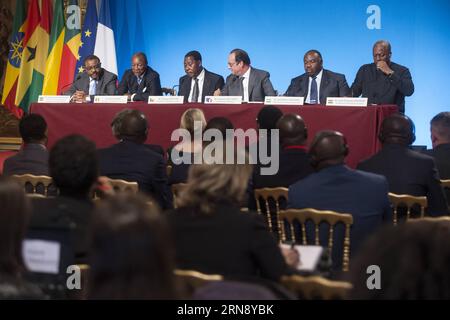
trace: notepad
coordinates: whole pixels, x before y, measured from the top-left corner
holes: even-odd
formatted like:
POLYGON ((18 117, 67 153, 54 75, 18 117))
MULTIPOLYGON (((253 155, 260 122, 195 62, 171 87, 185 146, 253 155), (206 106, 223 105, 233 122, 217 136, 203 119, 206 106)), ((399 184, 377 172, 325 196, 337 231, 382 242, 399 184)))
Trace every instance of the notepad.
MULTIPOLYGON (((323 247, 319 246, 299 245, 295 245, 294 248, 299 252, 300 256, 300 262, 297 266, 297 270, 302 271, 315 271, 322 255, 323 251, 323 247)), ((286 244, 279 245, 283 248, 291 248, 291 246, 286 244)))

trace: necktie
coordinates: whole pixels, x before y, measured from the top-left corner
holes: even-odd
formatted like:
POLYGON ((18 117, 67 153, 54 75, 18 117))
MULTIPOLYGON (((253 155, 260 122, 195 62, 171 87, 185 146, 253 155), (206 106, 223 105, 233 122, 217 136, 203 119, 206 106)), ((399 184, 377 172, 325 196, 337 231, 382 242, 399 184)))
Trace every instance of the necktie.
POLYGON ((316 76, 312 77, 310 92, 310 103, 313 104, 317 104, 318 102, 318 91, 317 87, 316 76))
POLYGON ((137 77, 137 79, 138 87, 140 85, 142 81, 142 77, 137 77))
POLYGON ((96 86, 97 84, 95 79, 91 79, 89 86, 89 95, 96 95, 96 86))
POLYGON ((191 102, 198 102, 199 90, 199 86, 198 82, 199 82, 198 78, 194 77, 196 78, 193 78, 195 82, 194 85, 192 96, 192 98, 191 102))
POLYGON ((243 82, 245 78, 246 77, 241 76, 240 78, 239 76, 240 86, 240 92, 242 97, 242 101, 244 101, 245 98, 244 93, 244 87, 243 82))

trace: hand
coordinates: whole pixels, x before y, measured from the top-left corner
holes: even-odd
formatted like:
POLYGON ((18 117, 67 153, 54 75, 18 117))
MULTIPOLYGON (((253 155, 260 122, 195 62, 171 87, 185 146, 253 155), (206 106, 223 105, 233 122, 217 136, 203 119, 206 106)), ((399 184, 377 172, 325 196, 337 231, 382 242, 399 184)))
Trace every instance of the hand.
POLYGON ((129 94, 125 94, 123 95, 127 96, 127 100, 130 101, 131 101, 132 94, 127 93, 129 94))
POLYGON ((377 62, 377 69, 378 69, 384 73, 385 75, 389 75, 393 73, 394 72, 385 61, 381 61, 377 62))
POLYGON ((77 90, 73 96, 73 100, 77 103, 82 103, 86 102, 86 95, 84 91, 79 91, 77 90))
POLYGON ((222 90, 218 89, 214 91, 214 96, 221 96, 221 91, 222 90))
POLYGON ((300 262, 300 255, 298 251, 296 249, 292 248, 286 248, 282 247, 281 249, 283 257, 288 265, 296 269, 300 262))

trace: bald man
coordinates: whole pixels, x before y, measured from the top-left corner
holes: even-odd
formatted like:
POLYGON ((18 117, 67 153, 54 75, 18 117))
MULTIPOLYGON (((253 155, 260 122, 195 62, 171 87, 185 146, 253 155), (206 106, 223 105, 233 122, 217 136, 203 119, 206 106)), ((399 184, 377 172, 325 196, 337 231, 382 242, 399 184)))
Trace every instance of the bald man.
MULTIPOLYGON (((354 221, 351 231, 351 256, 355 254, 363 241, 385 222, 392 223, 392 217, 388 197, 388 183, 383 176, 372 174, 351 169, 345 165, 345 159, 349 151, 345 138, 341 133, 333 131, 322 131, 316 135, 310 147, 311 163, 316 172, 297 182, 289 187, 288 207, 301 209, 306 208, 313 208, 321 210, 331 210, 339 212, 352 214, 354 221)), ((338 225, 335 229, 335 245, 332 253, 333 265, 334 270, 341 268, 342 263, 343 227, 338 225)), ((327 225, 321 225, 320 234, 320 242, 321 246, 327 246, 327 225)), ((308 239, 314 239, 314 233, 313 228, 307 228, 308 239)))
POLYGON ((426 196, 428 200, 428 214, 435 216, 446 215, 448 210, 444 193, 440 185, 438 173, 433 158, 423 154, 410 150, 409 147, 415 140, 414 129, 414 124, 411 119, 402 114, 395 114, 388 117, 383 120, 379 135, 379 139, 382 144, 382 150, 370 158, 359 163, 357 168, 361 170, 378 174, 384 175, 387 179, 389 183, 389 191, 398 194, 407 194, 417 196, 426 196))
POLYGON ((414 92, 414 86, 410 71, 405 67, 391 61, 392 52, 390 43, 384 40, 380 40, 375 43, 373 47, 373 63, 364 65, 360 68, 352 85, 351 89, 353 97, 368 97, 368 104, 393 104, 397 105, 400 112, 404 113, 405 109, 405 96, 411 96, 414 92))

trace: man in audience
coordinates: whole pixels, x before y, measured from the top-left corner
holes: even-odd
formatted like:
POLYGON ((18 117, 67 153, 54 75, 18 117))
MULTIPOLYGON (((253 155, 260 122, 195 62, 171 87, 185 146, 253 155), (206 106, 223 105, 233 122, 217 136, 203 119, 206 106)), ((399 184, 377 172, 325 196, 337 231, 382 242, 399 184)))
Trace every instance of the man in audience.
POLYGON ((407 68, 391 61, 391 46, 388 41, 382 40, 376 42, 373 47, 373 57, 374 63, 364 65, 360 68, 352 85, 351 89, 354 97, 368 97, 368 104, 396 104, 400 112, 404 113, 405 109, 405 96, 411 96, 414 91, 414 86, 410 72, 407 68))
POLYGON ((323 68, 323 61, 321 53, 316 50, 309 50, 304 56, 304 65, 305 73, 291 80, 291 83, 284 96, 290 96, 305 97, 305 103, 312 104, 320 104, 325 105, 327 97, 341 97, 350 96, 351 92, 346 80, 345 75, 332 72, 323 68))
MULTIPOLYGON (((426 152, 426 153, 434 158, 439 174, 440 179, 450 179, 450 112, 442 112, 437 115, 431 120, 430 125, 432 145, 433 149, 426 152)), ((447 190, 446 194, 448 203, 450 204, 450 190, 447 190)))
POLYGON ((189 51, 184 58, 184 69, 187 74, 179 79, 179 89, 178 96, 184 96, 184 102, 204 102, 205 96, 212 96, 216 91, 220 92, 224 85, 224 81, 223 77, 207 70, 202 66, 202 55, 197 51, 189 51))
POLYGON ((138 52, 133 55, 131 61, 131 69, 127 70, 124 74, 119 85, 118 90, 118 95, 127 95, 129 101, 148 101, 148 96, 160 96, 162 93, 159 74, 148 65, 148 60, 144 52, 138 52))
POLYGON ((20 134, 23 140, 23 147, 17 154, 5 160, 3 172, 4 175, 20 175, 24 174, 43 175, 49 175, 48 164, 48 152, 46 147, 47 139, 47 125, 45 120, 41 115, 35 114, 31 114, 23 116, 19 123, 19 128, 20 134))
POLYGON ((72 96, 72 100, 78 103, 89 102, 93 102, 95 95, 113 95, 117 94, 117 75, 114 74, 102 68, 100 60, 96 55, 88 55, 84 61, 84 72, 77 75, 70 89, 64 94, 72 96))
POLYGON ((59 190, 59 195, 54 198, 41 198, 33 199, 33 212, 30 225, 30 229, 53 228, 69 228, 74 230, 74 240, 73 247, 77 260, 84 262, 88 251, 88 242, 87 235, 92 216, 93 204, 91 200, 91 191, 96 184, 102 184, 98 179, 98 164, 95 145, 94 143, 79 135, 72 135, 59 140, 53 147, 50 152, 49 159, 49 166, 50 174, 56 186, 59 190))
POLYGON ((241 49, 233 49, 228 56, 228 67, 232 73, 227 78, 223 91, 220 93, 224 96, 242 96, 242 102, 263 101, 266 96, 277 96, 270 80, 270 74, 266 71, 261 70, 251 67, 251 63, 248 53, 241 49))
POLYGON ((428 213, 435 216, 447 214, 447 206, 445 197, 439 181, 439 177, 437 171, 434 161, 431 157, 413 151, 408 148, 415 140, 414 125, 411 119, 402 114, 398 113, 385 118, 382 124, 379 139, 382 144, 382 150, 370 158, 358 164, 357 168, 364 171, 371 172, 385 176, 389 183, 389 191, 398 194, 407 194, 415 196, 427 196, 428 202, 428 213))
MULTIPOLYGON (((383 222, 392 223, 392 217, 388 197, 388 184, 386 179, 382 176, 351 169, 345 166, 344 162, 349 150, 345 138, 341 133, 333 131, 321 131, 315 137, 310 148, 311 164, 316 172, 297 182, 289 187, 288 208, 312 208, 322 210, 331 210, 341 213, 347 213, 353 215, 353 225, 351 231, 351 253, 354 254, 367 236, 374 232, 383 222)), ((333 263, 333 268, 337 269, 342 262, 343 225, 337 225, 335 229, 334 248, 332 253, 333 263)), ((327 226, 323 223, 320 228, 320 244, 326 246, 328 237, 327 226)), ((314 229, 307 227, 307 239, 314 239, 314 229)))
POLYGON ((148 124, 144 114, 137 110, 124 110, 125 114, 116 116, 122 117, 120 124, 115 130, 118 143, 108 148, 98 150, 100 169, 101 174, 113 179, 121 179, 138 183, 140 190, 153 195, 163 209, 171 207, 171 195, 167 183, 166 164, 162 156, 144 145, 148 134, 148 124))

